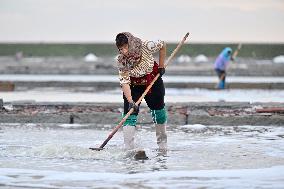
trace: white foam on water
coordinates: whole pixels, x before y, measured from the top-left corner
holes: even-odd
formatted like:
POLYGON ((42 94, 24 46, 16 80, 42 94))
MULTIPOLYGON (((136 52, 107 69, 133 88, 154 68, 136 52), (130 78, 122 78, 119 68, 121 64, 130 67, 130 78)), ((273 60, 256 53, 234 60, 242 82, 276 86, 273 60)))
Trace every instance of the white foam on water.
POLYGON ((184 125, 179 127, 181 128, 195 130, 203 130, 207 128, 206 126, 199 124, 196 124, 192 125, 184 125))
POLYGON ((60 124, 57 126, 64 128, 82 128, 90 126, 87 124, 82 124, 74 123, 72 124, 60 124))
POLYGON ((116 161, 124 160, 127 154, 126 153, 123 149, 118 146, 115 147, 117 148, 110 147, 103 149, 105 150, 98 151, 94 150, 90 150, 89 147, 84 146, 80 146, 59 144, 46 144, 44 145, 32 147, 24 146, 17 146, 11 147, 13 146, 7 146, 11 149, 10 153, 13 153, 13 151, 17 151, 17 152, 13 154, 18 157, 31 157, 35 158, 58 159, 63 159, 86 160, 94 160, 94 159, 107 161, 108 160, 118 160, 116 161))
POLYGON ((83 147, 77 146, 60 145, 48 144, 41 146, 32 148, 30 151, 26 151, 26 154, 24 155, 31 156, 49 158, 65 158, 84 159, 90 159, 96 157, 100 155, 100 153, 96 153, 93 151, 83 147))

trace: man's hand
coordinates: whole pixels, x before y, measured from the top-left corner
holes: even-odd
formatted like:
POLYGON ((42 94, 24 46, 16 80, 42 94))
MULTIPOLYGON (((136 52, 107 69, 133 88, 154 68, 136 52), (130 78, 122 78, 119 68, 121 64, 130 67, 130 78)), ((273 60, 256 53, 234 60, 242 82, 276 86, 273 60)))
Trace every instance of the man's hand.
POLYGON ((138 114, 139 108, 134 102, 130 102, 129 104, 128 111, 129 112, 132 107, 134 109, 132 114, 138 114))
POLYGON ((161 77, 165 72, 165 68, 161 67, 163 68, 159 68, 159 71, 161 77))

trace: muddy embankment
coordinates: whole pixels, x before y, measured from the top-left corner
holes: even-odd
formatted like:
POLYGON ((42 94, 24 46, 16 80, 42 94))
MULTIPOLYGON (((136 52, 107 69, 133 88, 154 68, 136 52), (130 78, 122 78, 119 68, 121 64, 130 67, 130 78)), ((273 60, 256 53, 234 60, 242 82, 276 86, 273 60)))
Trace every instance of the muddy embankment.
MULTIPOLYGON (((168 112, 168 125, 175 125, 197 124, 210 125, 226 125, 230 126, 247 125, 260 125, 264 126, 269 125, 284 126, 284 103, 245 103, 223 102, 205 102, 201 103, 168 103, 166 107, 168 112)), ((20 103, 6 103, 0 102, 0 123, 62 123, 71 124, 75 123, 86 124, 90 124, 94 126, 107 124, 111 125, 115 125, 121 120, 121 116, 123 109, 123 103, 48 103, 24 102, 20 103)), ((138 124, 143 125, 148 124, 152 124, 149 108, 142 104, 139 111, 138 124)))

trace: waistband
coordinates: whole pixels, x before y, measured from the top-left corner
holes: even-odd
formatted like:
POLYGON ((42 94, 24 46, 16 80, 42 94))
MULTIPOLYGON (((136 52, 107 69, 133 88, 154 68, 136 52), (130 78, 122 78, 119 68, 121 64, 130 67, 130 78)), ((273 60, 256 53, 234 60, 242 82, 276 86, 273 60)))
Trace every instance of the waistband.
POLYGON ((131 85, 144 85, 148 86, 159 72, 158 65, 155 61, 154 64, 152 72, 142 77, 130 77, 131 83, 131 85))

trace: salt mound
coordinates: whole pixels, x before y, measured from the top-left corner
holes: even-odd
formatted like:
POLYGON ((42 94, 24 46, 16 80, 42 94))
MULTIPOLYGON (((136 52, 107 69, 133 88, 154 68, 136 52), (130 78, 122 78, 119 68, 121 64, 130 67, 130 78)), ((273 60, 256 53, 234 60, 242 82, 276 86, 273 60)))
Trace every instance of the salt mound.
POLYGON ((92 53, 87 54, 84 58, 84 61, 87 62, 94 62, 98 61, 98 57, 92 53))
POLYGON ((208 59, 205 55, 201 54, 197 56, 196 56, 194 60, 194 62, 199 63, 204 62, 208 62, 208 59))
POLYGON ((283 65, 284 61, 284 55, 281 55, 274 57, 273 60, 274 63, 282 63, 283 65))
POLYGON ((191 57, 187 55, 181 55, 177 58, 177 62, 181 63, 184 62, 191 62, 191 57))

